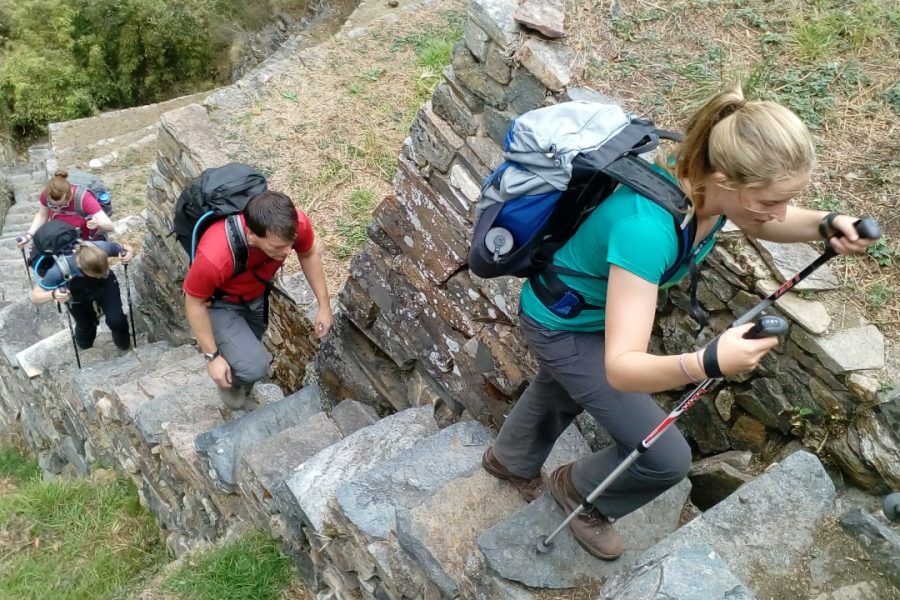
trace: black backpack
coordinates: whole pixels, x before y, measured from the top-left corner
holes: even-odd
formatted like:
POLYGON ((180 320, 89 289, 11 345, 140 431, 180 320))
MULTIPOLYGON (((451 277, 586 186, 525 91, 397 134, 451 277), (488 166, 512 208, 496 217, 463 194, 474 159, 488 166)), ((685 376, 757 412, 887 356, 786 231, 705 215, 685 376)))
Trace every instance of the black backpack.
MULTIPOLYGON (((58 261, 57 258, 65 255, 72 254, 76 245, 80 239, 81 230, 63 221, 56 220, 47 222, 36 231, 32 240, 32 247, 28 260, 28 264, 41 279, 54 264, 65 262, 64 260, 58 261)), ((63 271, 64 275, 68 270, 67 268, 63 271)))
POLYGON ((231 163, 220 167, 206 169, 184 189, 177 200, 175 208, 173 233, 189 257, 189 265, 193 262, 197 246, 202 235, 211 224, 225 217, 228 242, 234 258, 234 276, 244 271, 249 251, 238 217, 252 198, 268 190, 265 177, 254 168, 240 163, 231 163))

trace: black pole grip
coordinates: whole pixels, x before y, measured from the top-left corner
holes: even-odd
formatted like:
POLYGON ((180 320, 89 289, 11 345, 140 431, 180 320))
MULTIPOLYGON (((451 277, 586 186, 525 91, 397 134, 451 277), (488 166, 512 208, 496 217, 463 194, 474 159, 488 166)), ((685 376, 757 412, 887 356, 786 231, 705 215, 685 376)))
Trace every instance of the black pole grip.
POLYGON ((873 217, 865 217, 865 218, 858 220, 854 225, 858 234, 862 238, 876 240, 882 237, 882 233, 881 228, 878 222, 873 217))
POLYGON ((784 318, 777 316, 771 316, 765 315, 758 318, 754 325, 743 337, 746 339, 754 339, 781 335, 787 333, 789 326, 788 322, 784 318))

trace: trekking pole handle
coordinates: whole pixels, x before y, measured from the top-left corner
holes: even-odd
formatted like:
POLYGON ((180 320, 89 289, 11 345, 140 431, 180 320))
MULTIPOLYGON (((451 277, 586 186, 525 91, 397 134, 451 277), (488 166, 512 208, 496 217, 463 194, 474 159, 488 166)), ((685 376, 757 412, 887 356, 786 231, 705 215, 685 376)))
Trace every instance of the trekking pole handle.
POLYGON ((759 318, 750 330, 745 333, 743 337, 746 339, 756 339, 765 337, 769 337, 781 335, 787 333, 789 325, 786 319, 778 316, 774 316, 764 315, 759 318))
POLYGON ((858 220, 853 224, 859 236, 866 239, 876 240, 881 238, 882 232, 880 225, 873 217, 867 217, 858 220))

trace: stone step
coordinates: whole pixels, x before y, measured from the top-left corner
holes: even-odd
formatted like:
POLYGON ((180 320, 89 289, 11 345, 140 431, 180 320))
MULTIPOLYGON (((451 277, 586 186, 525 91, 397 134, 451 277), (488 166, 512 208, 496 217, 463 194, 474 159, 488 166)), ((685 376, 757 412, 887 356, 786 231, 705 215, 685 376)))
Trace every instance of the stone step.
POLYGON ((615 527, 625 542, 625 553, 615 561, 602 561, 592 556, 581 547, 567 528, 554 539, 552 552, 540 554, 535 550, 539 537, 551 533, 568 516, 548 492, 522 509, 483 533, 477 538, 477 545, 485 557, 486 569, 482 576, 486 579, 485 586, 490 584, 490 578, 498 575, 504 579, 537 588, 563 589, 575 587, 582 583, 599 584, 622 570, 643 552, 676 530, 682 511, 690 492, 690 481, 685 479, 645 506, 616 521, 615 527))
POLYGON ((109 331, 102 322, 98 329, 96 338, 93 345, 90 349, 79 349, 76 353, 71 330, 67 327, 41 340, 16 354, 16 361, 20 368, 30 377, 39 376, 43 371, 61 367, 69 367, 74 370, 78 369, 79 361, 82 369, 91 369, 123 354, 114 345, 109 331))
POLYGON ((88 170, 97 175, 102 175, 103 170, 115 169, 119 165, 123 165, 152 162, 156 152, 158 139, 157 126, 155 124, 128 132, 116 137, 101 139, 97 143, 84 146, 76 146, 60 149, 55 157, 59 165, 69 168, 76 168, 80 170, 88 170))
POLYGON ((606 583, 599 594, 601 598, 638 598, 632 592, 646 573, 657 582, 664 567, 680 562, 685 575, 692 574, 696 582, 710 586, 714 583, 708 565, 701 557, 709 555, 708 550, 678 553, 679 549, 703 546, 712 550, 724 566, 719 565, 721 581, 728 581, 729 573, 754 593, 774 578, 788 576, 798 568, 824 518, 834 511, 835 487, 818 458, 806 451, 797 451, 755 479, 741 486, 737 491, 642 554, 631 568, 606 583))
POLYGON ((35 211, 30 211, 26 212, 7 213, 4 223, 4 228, 9 227, 14 227, 23 229, 26 229, 33 219, 35 211))
POLYGON ((0 329, 3 333, 0 343, 0 347, 7 361, 12 365, 17 365, 15 355, 21 351, 67 327, 67 322, 64 315, 59 314, 54 304, 34 305, 26 301, 16 301, 0 309, 0 329))
POLYGON ((242 456, 259 443, 288 428, 296 426, 323 409, 318 386, 311 385, 283 399, 270 403, 239 418, 226 423, 220 427, 200 434, 195 440, 195 448, 198 454, 208 461, 211 473, 215 474, 216 480, 224 489, 233 491, 237 485, 237 472, 242 456))
POLYGON ((338 488, 336 499, 340 516, 344 519, 346 535, 333 537, 326 551, 337 563, 347 565, 362 579, 371 579, 380 571, 388 575, 385 581, 398 582, 400 572, 417 572, 425 582, 391 591, 398 596, 423 597, 430 595, 429 588, 436 587, 446 597, 458 597, 461 584, 477 535, 522 507, 524 502, 515 489, 488 475, 481 467, 481 456, 492 441, 492 435, 479 423, 471 421, 455 424, 417 443, 405 451, 346 482, 338 488), (353 546, 367 548, 371 556, 349 551, 353 546), (369 565, 375 562, 376 572, 369 565))
POLYGON ((20 264, 24 265, 24 260, 21 253, 21 250, 12 245, 4 245, 0 241, 0 260, 17 260, 20 264))
POLYGON ((276 490, 276 499, 280 512, 290 520, 290 525, 300 532, 305 526, 321 532, 335 520, 331 504, 340 485, 383 461, 399 454, 437 430, 431 406, 409 409, 385 418, 370 426, 357 431, 319 452, 299 466, 276 490))
MULTIPOLYGON (((359 577, 363 586, 384 587, 389 596, 428 597, 437 590, 444 597, 471 596, 465 574, 483 561, 474 544, 480 534, 522 508, 525 503, 513 486, 488 475, 481 466, 482 455, 493 438, 479 423, 469 422, 453 425, 418 443, 407 451, 358 476, 338 489, 337 502, 345 536, 333 536, 327 550, 338 564, 348 565, 359 577), (406 581, 402 589, 390 589, 389 582, 406 581), (413 580, 399 573, 417 573, 417 583, 411 584, 413 580), (355 547, 365 547, 369 554, 349 551, 355 547)), ((560 438, 544 465, 550 471, 590 452, 589 447, 573 424, 560 438)), ((495 585, 487 597, 495 597, 498 592, 495 585)))
POLYGON ((373 408, 350 399, 341 402, 328 414, 319 412, 296 426, 288 428, 257 444, 246 452, 242 458, 237 477, 239 487, 250 500, 257 517, 264 523, 276 510, 273 500, 275 489, 296 467, 321 450, 358 430, 378 422, 378 417, 373 408))

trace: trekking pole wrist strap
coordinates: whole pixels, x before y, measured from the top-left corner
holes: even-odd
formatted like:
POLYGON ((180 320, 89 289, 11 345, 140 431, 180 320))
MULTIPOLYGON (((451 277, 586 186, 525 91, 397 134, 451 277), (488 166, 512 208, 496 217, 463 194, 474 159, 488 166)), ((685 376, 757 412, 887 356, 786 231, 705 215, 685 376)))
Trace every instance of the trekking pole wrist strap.
POLYGON ((708 378, 715 379, 724 377, 724 375, 720 368, 719 362, 717 356, 717 345, 720 338, 716 337, 712 341, 703 351, 703 368, 707 377, 708 378))
POLYGON ((832 212, 824 216, 820 221, 818 226, 818 230, 821 237, 826 240, 833 236, 835 232, 834 231, 833 223, 840 213, 832 212))

